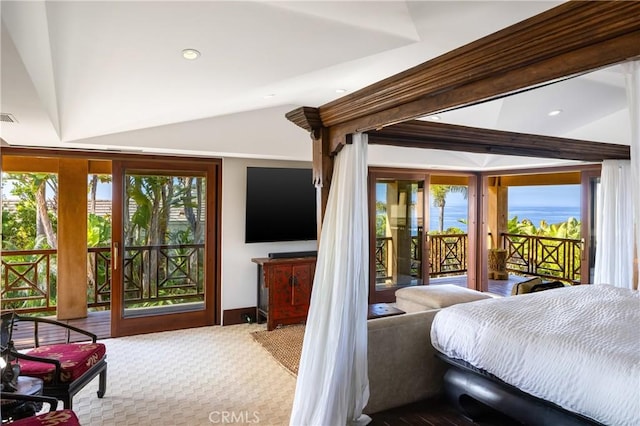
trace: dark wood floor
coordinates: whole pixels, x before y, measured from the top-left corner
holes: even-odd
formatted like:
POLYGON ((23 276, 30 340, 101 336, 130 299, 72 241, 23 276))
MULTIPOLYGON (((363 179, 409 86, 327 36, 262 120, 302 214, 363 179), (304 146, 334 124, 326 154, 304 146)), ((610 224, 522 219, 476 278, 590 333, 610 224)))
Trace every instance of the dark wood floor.
MULTIPOLYGON (((502 296, 510 296, 512 288, 516 283, 529 279, 526 277, 514 275, 509 275, 509 280, 489 280, 488 287, 488 292, 494 294, 502 296)), ((467 287, 467 275, 458 275, 456 276, 432 278, 429 281, 429 285, 451 284, 463 287, 467 287)))
POLYGON ((518 426, 518 423, 497 413, 480 421, 475 423, 465 417, 454 409, 443 397, 442 399, 432 399, 418 402, 371 415, 372 419, 371 426, 443 426, 518 426))

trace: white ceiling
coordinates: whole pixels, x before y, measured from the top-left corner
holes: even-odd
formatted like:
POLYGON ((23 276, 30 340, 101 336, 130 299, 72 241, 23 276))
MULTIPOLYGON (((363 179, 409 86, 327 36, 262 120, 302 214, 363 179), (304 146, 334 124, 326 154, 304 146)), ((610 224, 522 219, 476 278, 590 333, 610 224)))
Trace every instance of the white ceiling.
MULTIPOLYGON (((60 1, 32 2, 1 1, 1 112, 13 114, 19 123, 0 123, 0 137, 11 145, 145 149, 145 151, 310 160, 312 150, 293 146, 308 136, 284 119, 284 112, 300 105, 318 106, 344 95, 336 93, 336 89, 356 90, 554 6, 561 2, 523 1, 303 1, 283 2, 205 1, 60 1), (263 138, 254 134, 250 144, 228 139, 252 131, 244 128, 250 116, 254 127, 262 123, 274 133, 263 138), (180 56, 183 48, 194 48, 203 53, 199 59, 190 62, 180 56), (268 141, 282 139, 271 146, 268 141)), ((618 66, 508 98, 440 114, 442 122, 506 130, 629 144, 629 130, 623 75, 618 66), (556 108, 564 112, 552 118, 546 114, 556 108)), ((408 150, 390 155, 388 149, 373 147, 370 162, 386 163, 397 157, 394 164, 484 168, 503 167, 507 159, 496 156, 431 152, 418 154, 408 150)), ((549 160, 528 160, 530 164, 549 165, 549 160)))

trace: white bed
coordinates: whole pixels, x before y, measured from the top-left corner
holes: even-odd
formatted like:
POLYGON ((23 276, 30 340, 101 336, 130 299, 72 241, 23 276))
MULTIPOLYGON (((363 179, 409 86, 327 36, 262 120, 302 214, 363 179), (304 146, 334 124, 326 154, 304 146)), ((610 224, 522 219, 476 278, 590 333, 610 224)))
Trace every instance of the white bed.
POLYGON ((440 311, 435 317, 431 332, 433 347, 450 358, 462 360, 531 395, 553 403, 571 412, 577 413, 607 425, 640 425, 640 297, 638 292, 602 285, 583 285, 499 299, 489 299, 451 306, 440 311))

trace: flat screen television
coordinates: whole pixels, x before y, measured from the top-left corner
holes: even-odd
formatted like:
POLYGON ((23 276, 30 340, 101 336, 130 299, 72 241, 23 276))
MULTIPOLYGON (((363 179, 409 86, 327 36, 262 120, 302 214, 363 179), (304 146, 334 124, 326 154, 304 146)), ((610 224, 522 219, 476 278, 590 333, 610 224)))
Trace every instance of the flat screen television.
POLYGON ((316 192, 312 182, 312 169, 285 168, 247 167, 246 216, 245 243, 316 240, 316 192))

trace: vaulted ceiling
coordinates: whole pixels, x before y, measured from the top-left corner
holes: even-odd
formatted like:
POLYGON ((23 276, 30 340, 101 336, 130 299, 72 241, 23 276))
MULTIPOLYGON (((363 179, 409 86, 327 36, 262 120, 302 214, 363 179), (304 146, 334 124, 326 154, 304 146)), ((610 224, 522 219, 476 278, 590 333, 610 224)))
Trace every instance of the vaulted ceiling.
MULTIPOLYGON (((203 119, 212 121, 208 128, 242 126, 242 117, 281 120, 283 129, 288 125, 283 112, 300 105, 320 105, 342 96, 336 89, 356 90, 550 8, 561 2, 521 1, 339 1, 272 2, 216 1, 84 1, 1 2, 1 113, 12 114, 17 123, 0 122, 0 137, 10 145, 65 147, 142 147, 148 150, 249 157, 253 147, 216 140, 214 130, 210 138, 185 138, 174 146, 153 135, 197 126, 203 119), (185 60, 180 52, 187 47, 197 49, 202 55, 194 61, 185 60)), ((438 122, 629 145, 629 124, 623 75, 619 65, 553 85, 487 103, 441 114, 438 122), (558 116, 548 116, 551 110, 563 110, 558 116)), ((408 166, 428 163, 433 166, 477 169, 526 164, 541 165, 563 163, 548 159, 518 160, 487 154, 450 153, 437 161, 438 154, 374 147, 371 161, 408 166)), ((287 144, 301 143, 288 133, 278 153, 257 139, 253 155, 286 159, 287 144)), ((311 159, 311 152, 305 146, 304 155, 292 154, 290 159, 311 159)))

